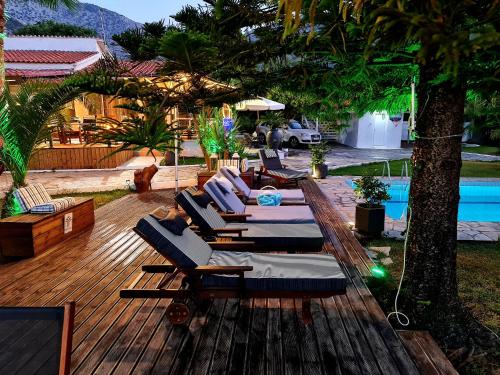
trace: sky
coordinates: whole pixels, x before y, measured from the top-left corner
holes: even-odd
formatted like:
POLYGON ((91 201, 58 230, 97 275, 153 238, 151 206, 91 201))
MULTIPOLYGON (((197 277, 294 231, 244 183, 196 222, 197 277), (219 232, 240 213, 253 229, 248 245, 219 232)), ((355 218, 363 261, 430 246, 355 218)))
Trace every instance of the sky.
POLYGON ((203 3, 202 0, 128 0, 81 0, 81 2, 91 3, 119 13, 135 21, 143 23, 146 22, 157 21, 161 19, 168 21, 168 16, 175 14, 178 11, 185 5, 195 5, 203 3))

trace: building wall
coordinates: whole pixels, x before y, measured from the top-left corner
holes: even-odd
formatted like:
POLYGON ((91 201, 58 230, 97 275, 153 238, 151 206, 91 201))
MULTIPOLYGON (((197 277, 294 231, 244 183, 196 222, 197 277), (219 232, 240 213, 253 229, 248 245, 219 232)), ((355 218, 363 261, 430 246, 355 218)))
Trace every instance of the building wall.
POLYGON ((51 50, 68 51, 89 52, 87 51, 96 52, 101 52, 96 38, 57 37, 38 36, 10 36, 4 39, 4 46, 5 50, 51 50))

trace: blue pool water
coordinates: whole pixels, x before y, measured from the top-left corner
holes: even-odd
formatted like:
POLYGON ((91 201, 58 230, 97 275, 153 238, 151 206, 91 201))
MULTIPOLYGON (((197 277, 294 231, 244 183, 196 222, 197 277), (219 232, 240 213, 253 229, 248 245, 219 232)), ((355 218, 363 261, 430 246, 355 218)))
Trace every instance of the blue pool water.
MULTIPOLYGON (((491 182, 463 181, 460 184, 460 197, 458 217, 458 221, 500 222, 500 183, 491 182)), ((400 219, 406 211, 408 200, 409 183, 403 183, 399 181, 390 183, 389 192, 391 199, 385 203, 386 207, 386 215, 396 220, 400 219)), ((349 182, 352 187, 352 181, 349 182)))

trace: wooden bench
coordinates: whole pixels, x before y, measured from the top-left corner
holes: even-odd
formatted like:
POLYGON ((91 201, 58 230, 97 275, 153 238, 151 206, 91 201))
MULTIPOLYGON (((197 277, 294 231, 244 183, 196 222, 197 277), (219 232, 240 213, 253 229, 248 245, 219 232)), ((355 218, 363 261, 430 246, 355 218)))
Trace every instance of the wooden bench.
POLYGON ((49 248, 67 239, 83 232, 94 224, 94 203, 93 198, 76 198, 76 204, 62 211, 51 214, 25 214, 14 216, 0 220, 0 250, 3 256, 12 257, 32 257, 40 254, 49 248))

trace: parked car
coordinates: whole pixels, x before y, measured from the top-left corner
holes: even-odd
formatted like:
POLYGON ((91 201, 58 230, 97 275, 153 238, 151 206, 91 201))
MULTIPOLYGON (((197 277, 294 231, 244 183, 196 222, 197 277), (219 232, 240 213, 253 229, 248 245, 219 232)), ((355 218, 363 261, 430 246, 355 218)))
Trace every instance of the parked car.
MULTIPOLYGON (((295 148, 302 144, 319 144, 321 141, 321 134, 317 131, 306 127, 295 120, 291 120, 285 125, 281 129, 283 136, 283 142, 286 142, 290 147, 295 148)), ((254 133, 254 137, 257 139, 259 144, 266 144, 266 134, 270 129, 266 122, 262 122, 258 124, 254 133)))

